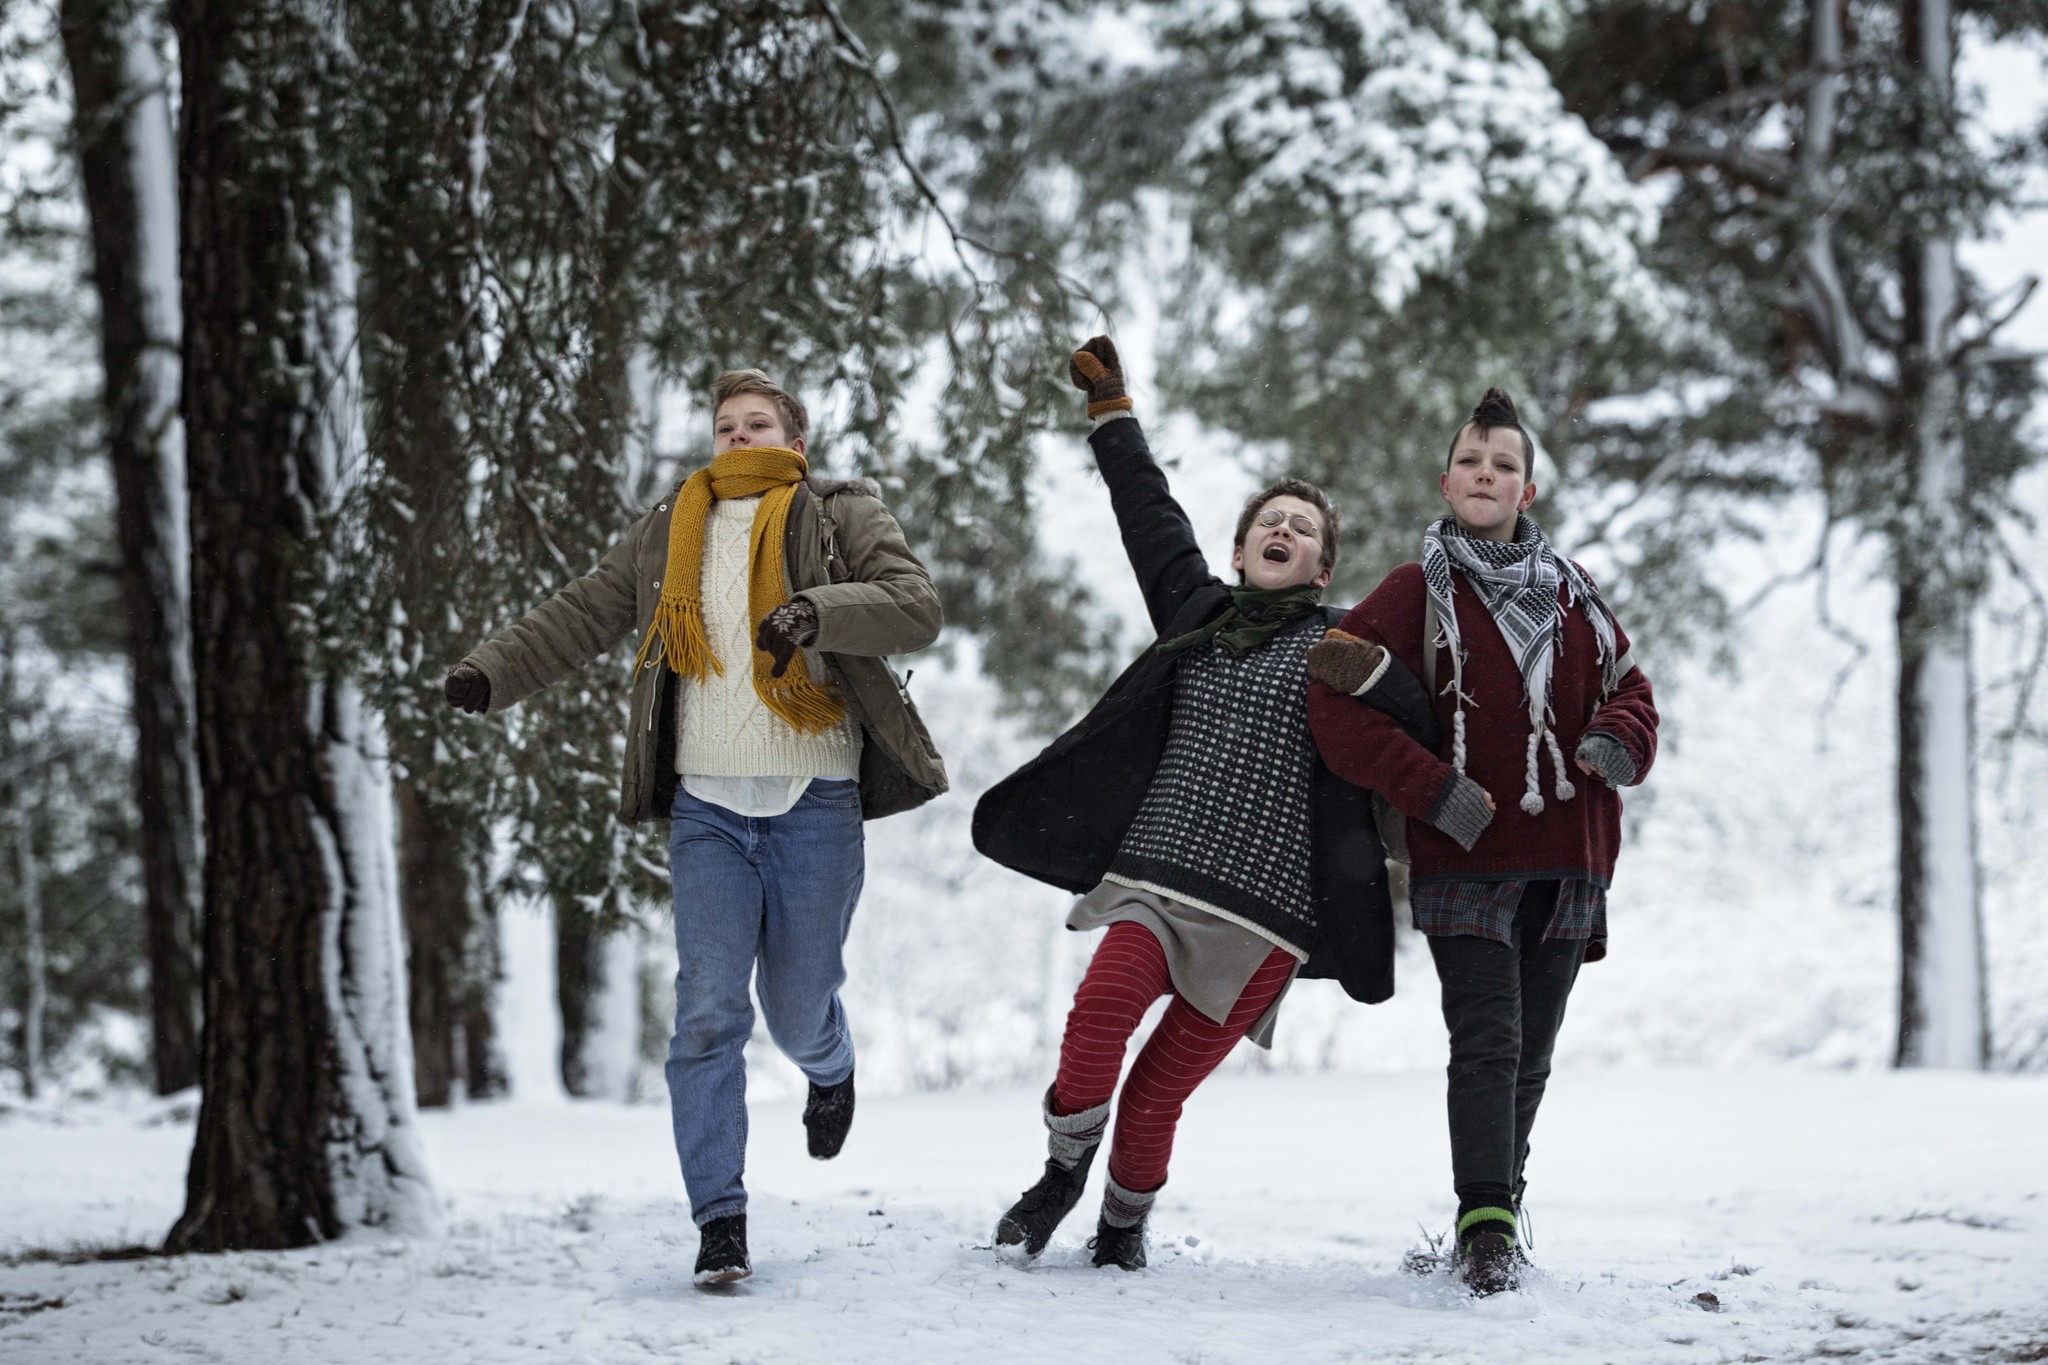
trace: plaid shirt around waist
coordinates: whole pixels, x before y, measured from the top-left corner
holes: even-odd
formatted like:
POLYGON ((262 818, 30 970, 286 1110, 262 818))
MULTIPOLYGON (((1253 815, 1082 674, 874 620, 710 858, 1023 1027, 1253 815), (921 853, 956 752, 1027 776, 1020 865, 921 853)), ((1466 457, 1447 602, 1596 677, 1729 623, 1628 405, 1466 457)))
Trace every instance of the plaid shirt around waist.
MULTIPOLYGON (((1413 886, 1409 892, 1414 928, 1429 936, 1477 936, 1505 944, 1511 942, 1511 929, 1526 883, 1539 878, 1496 881, 1441 879, 1413 886)), ((1557 904, 1543 938, 1603 941, 1607 938, 1606 891, 1583 877, 1559 877, 1557 904)))

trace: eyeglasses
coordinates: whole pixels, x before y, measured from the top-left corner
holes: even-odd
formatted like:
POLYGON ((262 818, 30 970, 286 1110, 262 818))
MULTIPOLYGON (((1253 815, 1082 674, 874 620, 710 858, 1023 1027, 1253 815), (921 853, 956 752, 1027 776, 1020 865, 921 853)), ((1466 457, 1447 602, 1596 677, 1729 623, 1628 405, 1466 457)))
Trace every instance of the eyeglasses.
POLYGON ((1300 514, 1289 515, 1277 508, 1268 508, 1260 513, 1257 519, 1257 525, 1266 528, 1276 527, 1286 520, 1296 535, 1313 540, 1320 540, 1320 529, 1311 518, 1300 514))

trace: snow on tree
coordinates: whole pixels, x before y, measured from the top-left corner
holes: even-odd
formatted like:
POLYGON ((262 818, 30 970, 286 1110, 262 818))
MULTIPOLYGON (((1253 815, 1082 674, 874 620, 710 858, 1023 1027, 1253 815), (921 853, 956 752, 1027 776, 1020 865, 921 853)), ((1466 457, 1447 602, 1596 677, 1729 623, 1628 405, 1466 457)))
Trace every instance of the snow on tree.
MULTIPOLYGON (((2023 420, 2039 389, 2034 357, 1998 346, 1996 336, 2035 284, 1997 298, 1958 264, 1957 241, 2023 190, 2014 168, 2041 161, 2040 146, 1995 147, 1972 135, 1955 82, 1955 40, 1963 12, 1974 9, 1994 31, 2040 32, 2038 6, 1951 7, 1945 0, 1797 0, 1721 8, 1706 16, 1656 0, 1579 7, 1543 50, 1567 97, 1640 178, 1674 177, 1660 267, 1725 341, 1720 394, 1669 432, 1679 448, 1770 451, 1791 486, 1821 491, 1830 527, 1847 522, 1881 539, 1896 590, 1898 890, 1900 949, 1898 1064, 1982 1067, 1989 1051, 1974 807, 1979 756, 1971 660, 1972 623, 1999 571, 2020 582, 2048 624, 2048 600, 2006 537, 2025 514, 2011 505, 2012 479, 2041 456, 2023 420)), ((1826 541, 1811 566, 1825 584, 1826 541)))
MULTIPOLYGON (((1165 299, 1158 384, 1163 396, 1243 439, 1254 463, 1315 480, 1360 515, 1348 520, 1336 592, 1362 594, 1392 565, 1413 557, 1419 528, 1437 506, 1430 458, 1489 383, 1514 390, 1576 506, 1594 507, 1616 477, 1644 460, 1639 446, 1602 439, 1582 419, 1596 399, 1640 390, 1684 367, 1687 327, 1643 257, 1657 230, 1656 205, 1561 100, 1541 65, 1472 6, 1413 7, 1374 0, 1207 1, 1141 6, 1137 38, 1094 49, 1110 66, 1046 117, 1043 132, 1079 185, 1066 199, 1122 252, 1140 248, 1153 258, 1165 299)), ((1698 598, 1698 565, 1655 539, 1654 525, 1614 552, 1633 569, 1616 593, 1624 610, 1661 598, 1698 598)), ((1682 622, 1686 634, 1710 631, 1712 609, 1682 622)))
POLYGON ((352 61, 332 6, 313 0, 237 5, 181 0, 171 8, 182 60, 180 183, 195 657, 206 830, 203 1097, 183 1213, 166 1241, 171 1251, 298 1246, 365 1226, 420 1233, 439 1222, 415 1114, 399 937, 389 776, 382 729, 345 664, 354 647, 331 634, 350 524, 339 515, 362 468, 351 201, 335 150, 342 144, 352 61))
POLYGON ((134 767, 150 964, 152 1048, 157 1091, 167 1094, 197 1083, 199 1054, 200 811, 190 644, 189 565, 183 435, 179 411, 181 321, 178 289, 176 173, 167 75, 160 58, 161 15, 139 0, 63 0, 60 25, 71 76, 76 151, 90 222, 93 255, 92 278, 99 300, 107 454, 114 476, 136 739, 134 767))

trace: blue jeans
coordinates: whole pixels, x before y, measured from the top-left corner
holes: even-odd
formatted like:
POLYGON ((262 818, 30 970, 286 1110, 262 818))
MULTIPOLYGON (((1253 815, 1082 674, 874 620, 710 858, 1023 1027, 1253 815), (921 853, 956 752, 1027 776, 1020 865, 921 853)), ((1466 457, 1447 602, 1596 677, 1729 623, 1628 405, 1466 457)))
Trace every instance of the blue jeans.
POLYGON ((677 1151, 696 1225, 745 1211, 744 1160, 748 1127, 743 1049, 755 1025, 747 980, 753 974, 771 1038, 812 1083, 833 1086, 852 1074, 855 1053, 838 991, 846 978, 841 951, 864 880, 864 845, 859 786, 851 780, 814 780, 792 810, 775 817, 746 817, 693 797, 679 785, 671 813, 670 853, 678 961, 675 1027, 665 1068, 677 1151))

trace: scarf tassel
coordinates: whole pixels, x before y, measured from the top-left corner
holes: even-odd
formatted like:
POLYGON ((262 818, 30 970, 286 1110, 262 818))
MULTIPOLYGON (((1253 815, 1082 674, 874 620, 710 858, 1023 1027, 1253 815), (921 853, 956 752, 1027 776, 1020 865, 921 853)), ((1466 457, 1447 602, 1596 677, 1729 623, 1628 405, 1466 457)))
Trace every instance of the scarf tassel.
POLYGON ((1520 805, 1524 813, 1532 817, 1540 815, 1545 810, 1545 803, 1540 792, 1539 754, 1542 732, 1540 728, 1532 729, 1527 748, 1526 771, 1526 787, 1520 805))
POLYGON ((1544 736, 1553 762, 1555 773, 1554 792, 1559 801, 1571 801, 1576 795, 1576 787, 1569 779, 1560 743, 1554 731, 1546 726, 1544 736))
POLYGON ((844 705, 833 694, 820 688, 806 676, 799 678, 787 674, 781 679, 771 679, 758 670, 756 676, 757 689, 769 710, 797 730, 808 735, 820 734, 838 725, 845 715, 844 705))
POLYGON ((1525 792, 1520 803, 1521 809, 1532 817, 1540 815, 1546 807, 1540 791, 1540 749, 1547 746, 1554 768, 1554 793, 1557 800, 1563 802, 1573 800, 1577 789, 1567 776, 1561 745, 1554 732, 1546 723, 1533 726, 1527 747, 1525 792))
POLYGON ((713 673, 723 677, 723 666, 710 650, 700 599, 664 596, 657 608, 653 622, 635 658, 635 670, 646 665, 652 648, 657 644, 675 672, 703 684, 713 673))

